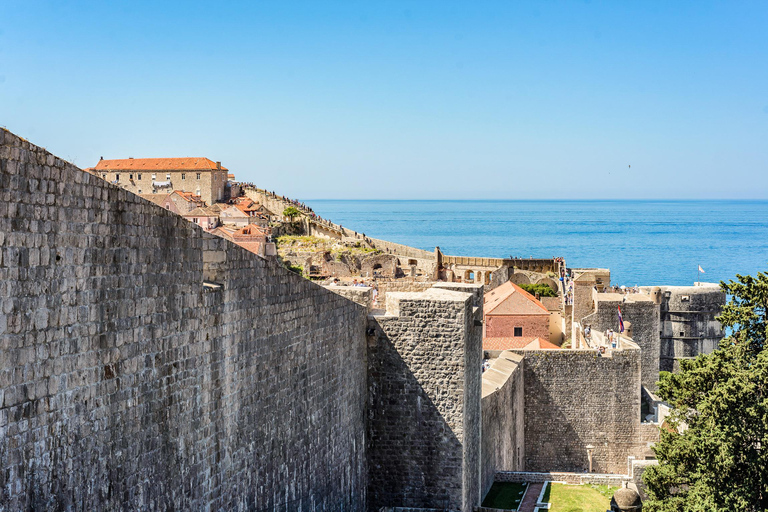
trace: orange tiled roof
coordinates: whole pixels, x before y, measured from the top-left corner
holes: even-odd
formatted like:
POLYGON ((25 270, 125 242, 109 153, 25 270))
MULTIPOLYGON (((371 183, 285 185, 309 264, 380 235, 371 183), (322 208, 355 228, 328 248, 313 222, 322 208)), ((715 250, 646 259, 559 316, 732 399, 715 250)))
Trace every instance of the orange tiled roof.
POLYGON ((483 349, 486 350, 533 349, 559 349, 560 347, 548 341, 535 337, 494 337, 492 338, 483 338, 483 349))
MULTIPOLYGON (((210 171, 217 170, 217 163, 207 158, 197 157, 187 157, 185 158, 137 158, 104 160, 100 160, 96 166, 92 169, 96 171, 108 170, 113 171, 175 171, 210 171)), ((221 170, 229 170, 222 166, 221 170)))
POLYGON ((177 194, 187 201, 192 202, 203 202, 202 197, 191 192, 181 191, 182 190, 177 190, 172 193, 177 194))
POLYGON ((545 306, 533 296, 514 283, 508 281, 486 294, 484 301, 484 307, 485 315, 549 315, 549 312, 545 306))

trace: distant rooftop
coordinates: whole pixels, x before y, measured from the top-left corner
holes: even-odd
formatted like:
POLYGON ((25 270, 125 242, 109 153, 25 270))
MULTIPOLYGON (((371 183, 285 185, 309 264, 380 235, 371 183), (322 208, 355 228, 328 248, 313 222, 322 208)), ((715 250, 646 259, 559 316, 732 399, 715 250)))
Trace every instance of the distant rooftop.
MULTIPOLYGON (((186 157, 184 158, 132 158, 124 159, 100 160, 93 170, 98 171, 120 171, 124 170, 143 171, 166 171, 170 170, 183 171, 211 171, 220 169, 217 163, 207 158, 197 157, 186 157)), ((222 166, 221 170, 229 170, 222 166)))

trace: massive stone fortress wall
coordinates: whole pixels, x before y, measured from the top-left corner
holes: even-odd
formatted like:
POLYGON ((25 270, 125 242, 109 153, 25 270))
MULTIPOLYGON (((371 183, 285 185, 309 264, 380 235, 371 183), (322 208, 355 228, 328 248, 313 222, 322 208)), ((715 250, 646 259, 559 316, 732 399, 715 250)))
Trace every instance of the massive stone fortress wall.
POLYGON ((525 454, 524 447, 524 405, 523 356, 506 351, 500 354, 483 374, 482 385, 482 448, 481 464, 482 496, 486 494, 495 480, 496 473, 500 471, 523 471, 525 454))
POLYGON ((177 216, 82 171, 4 130, 0 130, 0 503, 9 510, 139 510, 276 510, 359 510, 365 506, 367 483, 364 424, 366 420, 365 309, 201 229, 177 216))
POLYGON ((586 445, 594 445, 593 471, 608 473, 626 473, 628 456, 644 457, 647 452, 647 442, 652 440, 656 427, 642 425, 640 419, 640 349, 632 348, 613 352, 613 357, 598 357, 593 350, 558 350, 526 351, 523 367, 525 403, 525 471, 570 471, 581 472, 589 469, 586 445))
POLYGON ((370 472, 369 500, 371 509, 376 510, 383 506, 426 507, 471 511, 480 499, 480 368, 482 352, 472 295, 453 291, 432 289, 422 293, 390 293, 387 300, 389 314, 372 319, 369 339, 369 395, 368 452, 370 472))

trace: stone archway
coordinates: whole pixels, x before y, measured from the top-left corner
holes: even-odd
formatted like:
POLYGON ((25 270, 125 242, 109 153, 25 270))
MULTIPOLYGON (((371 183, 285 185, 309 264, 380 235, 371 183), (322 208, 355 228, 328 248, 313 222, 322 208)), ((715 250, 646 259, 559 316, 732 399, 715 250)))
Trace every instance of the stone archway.
POLYGON ((522 273, 514 273, 509 276, 509 281, 515 284, 521 285, 522 284, 530 284, 530 280, 526 274, 522 273))
POLYGON ((559 290, 559 286, 557 282, 553 279, 551 278, 542 278, 537 281, 536 284, 546 284, 556 292, 560 291, 559 290))

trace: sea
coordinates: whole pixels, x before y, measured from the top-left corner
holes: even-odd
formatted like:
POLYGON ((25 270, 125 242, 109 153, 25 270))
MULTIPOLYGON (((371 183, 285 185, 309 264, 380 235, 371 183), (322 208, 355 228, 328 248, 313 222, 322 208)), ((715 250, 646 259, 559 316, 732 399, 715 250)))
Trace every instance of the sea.
POLYGON ((737 274, 750 275, 768 271, 768 201, 701 200, 697 201, 645 200, 335 200, 306 200, 318 215, 369 236, 428 250, 439 246, 444 254, 460 256, 546 258, 562 255, 569 267, 593 267, 610 268, 612 285, 690 285, 695 281, 717 282, 735 279, 737 274))

